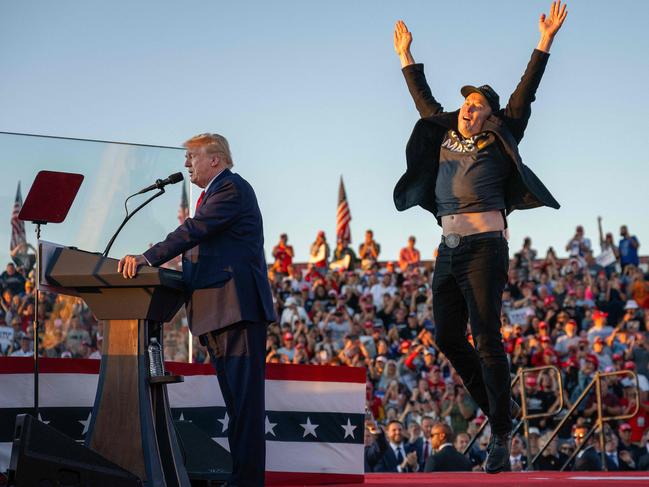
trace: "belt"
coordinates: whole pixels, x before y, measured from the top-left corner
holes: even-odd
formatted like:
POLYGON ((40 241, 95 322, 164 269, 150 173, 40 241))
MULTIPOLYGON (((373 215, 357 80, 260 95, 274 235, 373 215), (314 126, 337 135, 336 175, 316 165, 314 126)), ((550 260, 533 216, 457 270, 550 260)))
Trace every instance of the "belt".
POLYGON ((441 242, 450 248, 454 248, 458 247, 462 243, 466 243, 479 240, 493 238, 503 238, 503 231, 491 231, 489 232, 485 232, 462 236, 456 233, 450 233, 446 236, 442 235, 441 242))

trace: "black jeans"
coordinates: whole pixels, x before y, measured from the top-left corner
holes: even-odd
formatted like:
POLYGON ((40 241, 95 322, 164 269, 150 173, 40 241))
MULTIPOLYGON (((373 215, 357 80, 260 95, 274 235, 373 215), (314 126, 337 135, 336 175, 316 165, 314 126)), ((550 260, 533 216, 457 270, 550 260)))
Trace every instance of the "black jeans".
POLYGON ((505 433, 511 431, 512 423, 510 408, 511 395, 509 366, 500 331, 500 319, 503 289, 507 281, 509 262, 507 241, 502 237, 463 241, 455 248, 440 244, 432 282, 434 319, 436 324, 435 336, 437 344, 459 374, 473 399, 488 416, 494 433, 505 433), (469 343, 466 335, 467 320, 470 324, 475 348, 469 343))

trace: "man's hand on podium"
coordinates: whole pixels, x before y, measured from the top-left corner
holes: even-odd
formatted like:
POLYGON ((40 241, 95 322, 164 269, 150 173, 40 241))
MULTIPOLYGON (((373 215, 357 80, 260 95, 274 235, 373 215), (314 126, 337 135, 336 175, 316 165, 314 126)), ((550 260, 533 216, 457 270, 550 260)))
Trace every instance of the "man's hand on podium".
POLYGON ((124 278, 132 278, 136 276, 138 268, 143 265, 148 265, 148 262, 144 256, 140 254, 141 255, 127 255, 121 259, 118 264, 118 272, 123 274, 124 278))

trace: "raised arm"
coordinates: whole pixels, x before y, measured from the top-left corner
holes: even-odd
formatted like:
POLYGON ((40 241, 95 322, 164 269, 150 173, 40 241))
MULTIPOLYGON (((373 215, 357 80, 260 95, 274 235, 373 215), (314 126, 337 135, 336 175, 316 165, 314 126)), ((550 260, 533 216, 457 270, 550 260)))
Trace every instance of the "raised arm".
POLYGON ((597 217, 598 225, 599 237, 600 241, 600 245, 602 248, 603 251, 603 246, 605 242, 602 226, 602 217, 600 216, 597 217))
POLYGON ((549 51, 555 36, 561 27, 567 15, 566 4, 562 6, 560 0, 552 3, 549 15, 541 14, 539 21, 539 29, 541 37, 522 78, 510 98, 504 111, 504 120, 518 142, 522 139, 531 113, 531 105, 535 98, 536 91, 539 85, 549 57, 549 51))
POLYGON ((394 47, 400 59, 403 73, 407 83, 409 91, 422 118, 430 116, 442 111, 442 106, 435 99, 432 94, 425 77, 422 64, 416 64, 410 50, 412 39, 412 35, 403 21, 399 20, 395 25, 394 36, 394 47))

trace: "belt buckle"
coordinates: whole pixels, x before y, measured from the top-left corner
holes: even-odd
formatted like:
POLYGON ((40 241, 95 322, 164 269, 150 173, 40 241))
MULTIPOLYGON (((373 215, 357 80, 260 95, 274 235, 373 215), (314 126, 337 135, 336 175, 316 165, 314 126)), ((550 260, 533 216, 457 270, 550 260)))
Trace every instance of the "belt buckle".
POLYGON ((461 237, 459 234, 455 233, 451 233, 447 235, 446 234, 444 242, 447 247, 451 248, 455 248, 459 245, 461 237))

